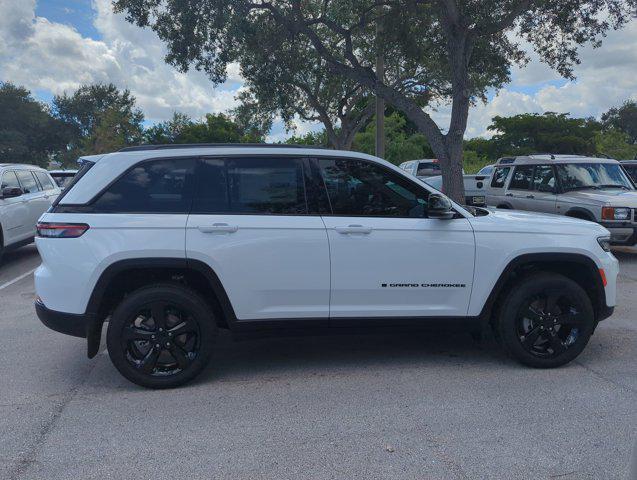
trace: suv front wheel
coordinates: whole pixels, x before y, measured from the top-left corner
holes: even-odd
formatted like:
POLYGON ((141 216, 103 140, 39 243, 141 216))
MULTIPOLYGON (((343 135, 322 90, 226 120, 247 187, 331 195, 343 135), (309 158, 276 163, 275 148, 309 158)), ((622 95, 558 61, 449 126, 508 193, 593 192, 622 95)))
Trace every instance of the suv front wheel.
POLYGON ((509 292, 500 310, 496 326, 497 333, 505 350, 514 358, 526 365, 538 368, 549 368, 561 366, 575 359, 584 349, 594 331, 595 321, 593 309, 588 295, 577 283, 562 275, 551 273, 538 273, 525 278, 509 292))
POLYGON ((126 297, 116 308, 110 320, 107 333, 107 342, 108 352, 112 362, 121 374, 133 383, 150 388, 170 388, 182 385, 197 376, 208 363, 216 330, 216 326, 213 313, 204 300, 195 292, 183 286, 175 284, 158 284, 139 289, 126 297))

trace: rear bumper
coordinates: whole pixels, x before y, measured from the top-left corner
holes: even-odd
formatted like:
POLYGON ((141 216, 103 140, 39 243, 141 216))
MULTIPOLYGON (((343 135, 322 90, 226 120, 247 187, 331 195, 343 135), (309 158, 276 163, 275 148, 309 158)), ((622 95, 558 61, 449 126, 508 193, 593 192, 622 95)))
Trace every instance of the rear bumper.
POLYGON ((43 324, 52 330, 69 335, 84 338, 88 337, 89 328, 93 322, 93 316, 89 314, 73 314, 51 310, 44 305, 41 300, 36 300, 35 305, 35 309, 38 317, 43 324))

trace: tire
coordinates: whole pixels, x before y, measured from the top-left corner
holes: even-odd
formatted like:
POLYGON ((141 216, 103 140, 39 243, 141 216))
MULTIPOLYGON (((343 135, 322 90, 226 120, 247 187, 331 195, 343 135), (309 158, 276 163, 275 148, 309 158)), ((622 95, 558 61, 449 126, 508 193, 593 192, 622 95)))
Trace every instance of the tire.
POLYGON ((595 328, 595 317, 590 299, 586 293, 577 283, 562 275, 551 273, 538 273, 524 278, 508 294, 499 311, 496 328, 501 344, 507 353, 522 364, 537 368, 552 368, 564 365, 576 358, 586 346, 595 328))
POLYGON ((110 319, 107 334, 107 346, 110 359, 119 372, 130 381, 144 387, 157 389, 178 387, 190 381, 198 375, 208 364, 217 330, 214 315, 207 303, 195 292, 183 286, 175 284, 155 284, 135 291, 129 295, 117 306, 110 319))

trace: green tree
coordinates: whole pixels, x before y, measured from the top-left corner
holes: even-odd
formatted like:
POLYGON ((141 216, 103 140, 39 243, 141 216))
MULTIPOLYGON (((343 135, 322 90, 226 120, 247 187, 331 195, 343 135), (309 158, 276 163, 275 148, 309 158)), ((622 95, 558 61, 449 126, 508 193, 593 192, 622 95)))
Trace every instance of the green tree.
POLYGON ((188 115, 178 112, 174 112, 173 116, 170 120, 158 123, 146 129, 144 133, 144 143, 157 145, 161 144, 184 143, 178 141, 179 138, 183 131, 190 127, 193 122, 188 115))
POLYGON ((145 141, 153 144, 170 143, 182 144, 189 143, 262 143, 264 139, 261 133, 254 130, 249 126, 245 126, 235 121, 228 114, 207 114, 202 121, 193 121, 186 115, 179 113, 174 113, 172 119, 158 124, 147 129, 145 133, 145 141))
POLYGON ((0 83, 0 163, 27 163, 45 166, 65 148, 69 133, 63 123, 52 117, 47 106, 35 100, 27 89, 8 83, 0 83))
POLYGON ((115 151, 132 144, 140 143, 142 137, 142 133, 129 112, 123 111, 117 108, 110 108, 100 113, 95 117, 95 122, 89 135, 82 137, 74 153, 78 155, 83 155, 109 153, 115 151))
MULTIPOLYGON (((386 159, 396 165, 409 160, 435 157, 431 148, 428 144, 426 138, 422 134, 415 132, 411 132, 407 125, 407 119, 399 112, 394 112, 385 118, 385 133, 387 141, 386 159)), ((356 135, 353 145, 353 150, 373 155, 375 150, 376 122, 370 122, 366 129, 356 135)))
POLYGON ((112 135, 123 140, 123 146, 140 143, 143 137, 143 126, 144 116, 141 110, 136 107, 136 100, 129 90, 120 91, 114 84, 83 85, 70 95, 66 93, 53 98, 53 112, 55 116, 68 125, 71 133, 68 149, 67 158, 71 160, 75 159, 79 153, 85 154, 98 153, 89 149, 97 136, 103 132, 97 132, 100 122, 112 122, 116 120, 127 123, 123 124, 111 125, 117 132, 112 135), (122 133, 128 136, 122 138, 122 133))
POLYGON ((510 79, 510 71, 513 64, 523 65, 528 58, 514 39, 523 39, 538 53, 541 59, 565 77, 572 78, 572 65, 578 62, 577 47, 588 42, 598 46, 604 33, 611 28, 620 28, 631 19, 637 8, 637 0, 434 0, 430 1, 396 0, 384 2, 359 0, 201 0, 196 2, 167 0, 114 0, 116 12, 125 12, 128 20, 142 27, 151 27, 168 46, 167 61, 184 70, 193 67, 206 71, 215 83, 225 80, 227 63, 241 59, 246 36, 252 36, 277 44, 278 35, 269 38, 259 32, 270 31, 309 44, 316 56, 324 60, 331 71, 379 95, 404 113, 425 136, 441 163, 446 192, 457 201, 465 200, 461 174, 463 142, 470 104, 484 98, 488 88, 499 88, 510 79), (450 120, 446 128, 439 127, 422 107, 424 102, 441 101, 451 104, 450 120), (399 66, 398 74, 388 78, 375 71, 373 60, 378 52, 399 66))
POLYGON ((524 114, 507 117, 496 116, 492 120, 492 124, 487 128, 495 133, 491 141, 498 156, 507 155, 519 155, 533 153, 581 154, 592 154, 596 153, 594 138, 595 133, 601 130, 601 125, 595 119, 571 118, 565 113, 560 114, 551 112, 541 114, 524 114))
POLYGON ((335 75, 330 71, 326 61, 316 54, 308 39, 288 37, 280 25, 271 23, 258 30, 252 30, 244 36, 240 55, 242 76, 245 80, 247 89, 240 95, 243 112, 253 111, 255 118, 267 111, 270 118, 280 115, 289 130, 294 130, 294 120, 298 118, 310 122, 319 122, 323 125, 328 144, 332 148, 349 150, 357 132, 366 125, 374 112, 374 101, 362 86, 345 78, 335 75))
POLYGON ((631 142, 628 134, 622 131, 614 129, 607 129, 607 130, 596 132, 594 138, 594 142, 597 153, 619 160, 637 159, 637 145, 631 142))
POLYGON ((637 144, 637 101, 627 101, 620 107, 613 107, 603 114, 601 118, 604 127, 608 129, 615 129, 625 133, 630 143, 637 144))

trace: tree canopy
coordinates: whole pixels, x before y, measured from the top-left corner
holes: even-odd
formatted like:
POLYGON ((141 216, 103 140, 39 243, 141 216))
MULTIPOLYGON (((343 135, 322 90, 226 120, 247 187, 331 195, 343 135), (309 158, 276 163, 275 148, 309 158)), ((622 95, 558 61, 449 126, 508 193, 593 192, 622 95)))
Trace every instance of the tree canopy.
POLYGON ((523 40, 538 53, 541 60, 569 79, 573 77, 573 65, 579 61, 577 53, 579 45, 589 42, 598 47, 605 31, 623 26, 637 11, 637 0, 483 0, 392 0, 380 2, 375 0, 200 0, 196 2, 179 2, 172 0, 114 0, 115 10, 125 12, 128 20, 144 27, 151 27, 168 46, 167 61, 183 70, 193 67, 207 72, 214 83, 224 81, 228 63, 242 60, 246 38, 268 39, 262 32, 275 32, 272 43, 284 38, 307 43, 315 56, 321 58, 333 73, 379 95, 404 113, 426 137, 441 164, 446 193, 459 201, 464 198, 461 174, 463 141, 470 103, 483 99, 488 88, 498 88, 508 81, 512 64, 524 65, 528 57, 518 44, 523 40), (439 127, 423 107, 425 102, 441 101, 451 104, 449 125, 439 127), (380 52, 392 61, 386 77, 375 72, 373 58, 380 52))
POLYGON ((633 144, 637 144, 637 101, 629 100, 619 107, 614 107, 610 109, 602 115, 601 120, 605 127, 615 129, 626 134, 629 140, 633 144))
POLYGON ((35 100, 27 89, 10 84, 0 82, 0 163, 28 163, 46 166, 53 155, 63 150, 66 144, 69 132, 65 125, 51 116, 47 106, 35 100))

